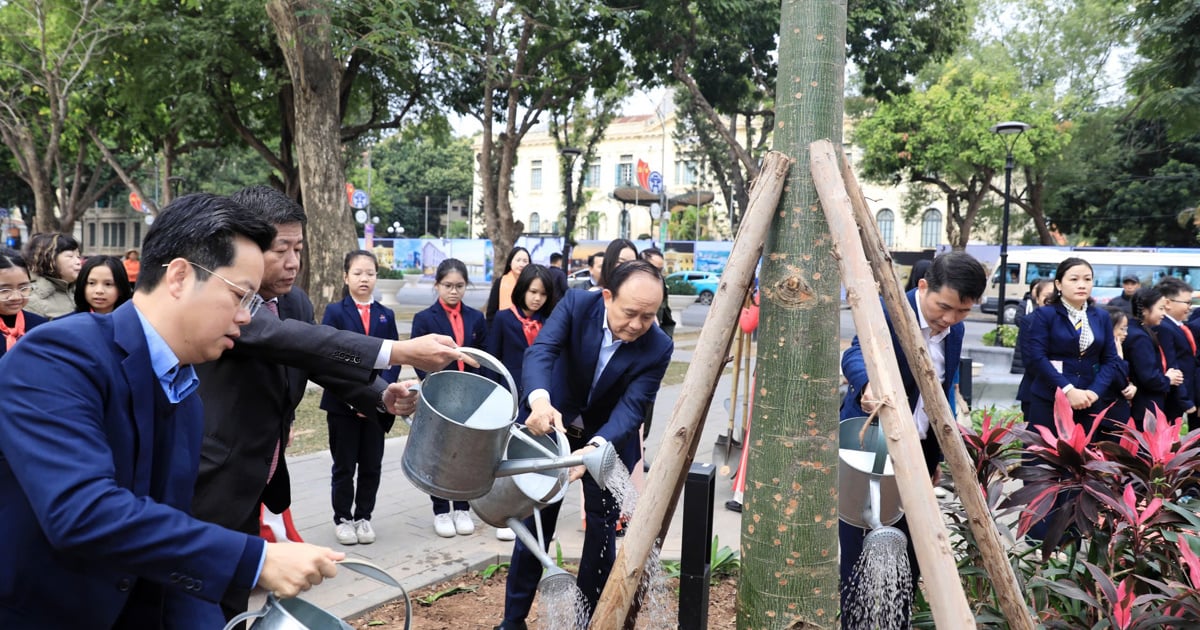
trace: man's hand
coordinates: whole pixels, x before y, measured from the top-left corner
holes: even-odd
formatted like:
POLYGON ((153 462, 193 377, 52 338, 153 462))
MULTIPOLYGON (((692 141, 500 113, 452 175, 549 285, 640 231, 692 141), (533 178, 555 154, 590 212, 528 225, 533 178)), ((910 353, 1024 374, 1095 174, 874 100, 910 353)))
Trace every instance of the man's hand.
POLYGON ((553 407, 548 399, 542 398, 530 403, 531 407, 531 413, 524 424, 531 434, 537 436, 548 434, 553 430, 565 432, 562 421, 562 415, 557 409, 553 407))
POLYGON ((390 364, 395 365, 407 364, 423 371, 436 371, 455 361, 462 361, 473 367, 479 367, 478 362, 461 352, 452 338, 444 335, 431 334, 407 340, 393 342, 390 364))
POLYGON ((1066 393, 1067 398, 1070 404, 1073 409, 1085 409, 1090 407, 1098 400, 1098 396, 1094 392, 1076 387, 1066 393))
MULTIPOLYGON (((569 474, 569 483, 581 479, 587 472, 587 467, 582 465, 571 467, 569 474)), ((572 452, 572 455, 584 455, 597 449, 597 447, 590 444, 588 444, 572 452)))
POLYGON ((294 597, 320 583, 326 578, 335 576, 337 572, 336 562, 345 558, 345 554, 326 548, 304 543, 267 543, 266 548, 266 555, 257 586, 274 593, 277 597, 286 598, 294 597))
POLYGON ((419 382, 415 380, 410 380, 390 384, 383 393, 382 402, 389 413, 398 416, 409 416, 414 414, 419 393, 415 390, 409 389, 419 382))

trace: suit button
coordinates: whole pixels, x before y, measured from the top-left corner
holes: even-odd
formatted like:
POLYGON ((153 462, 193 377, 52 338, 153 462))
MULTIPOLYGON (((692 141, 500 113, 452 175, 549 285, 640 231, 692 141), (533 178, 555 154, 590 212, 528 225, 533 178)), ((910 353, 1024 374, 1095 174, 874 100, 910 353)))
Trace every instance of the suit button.
POLYGON ((128 578, 121 578, 118 583, 118 590, 121 592, 127 592, 131 590, 132 584, 132 580, 128 578))

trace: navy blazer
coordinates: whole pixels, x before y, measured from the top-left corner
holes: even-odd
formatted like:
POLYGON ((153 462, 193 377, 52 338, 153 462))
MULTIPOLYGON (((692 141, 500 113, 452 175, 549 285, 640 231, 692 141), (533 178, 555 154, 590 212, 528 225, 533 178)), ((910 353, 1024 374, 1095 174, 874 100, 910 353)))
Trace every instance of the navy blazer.
MULTIPOLYGON (((342 330, 364 334, 380 339, 391 340, 399 339, 393 310, 375 301, 371 302, 369 317, 370 331, 364 331, 361 315, 353 298, 347 295, 342 301, 329 304, 323 314, 322 324, 342 330)), ((323 393, 320 403, 320 408, 328 412, 353 416, 358 412, 353 407, 344 402, 331 391, 327 390, 323 393)), ((396 382, 402 366, 393 366, 380 374, 381 378, 388 383, 396 382)), ((389 414, 378 414, 377 419, 385 426, 385 431, 390 430, 395 418, 389 414)))
MULTIPOLYGON (((1018 400, 1028 402, 1033 398, 1053 402, 1056 390, 1069 384, 1081 389, 1090 390, 1103 398, 1113 385, 1124 381, 1126 375, 1123 363, 1117 353, 1111 320, 1106 311, 1093 305, 1087 306, 1086 313, 1094 340, 1082 355, 1079 350, 1079 333, 1072 323, 1065 307, 1061 304, 1052 304, 1036 309, 1025 317, 1027 321, 1018 338, 1026 371, 1018 388, 1018 400)), ((1126 351, 1125 357, 1131 364, 1135 361, 1126 351)))
MULTIPOLYGON (((525 393, 543 389, 549 392, 551 404, 562 414, 564 424, 569 425, 577 418, 582 418, 584 437, 600 436, 613 444, 626 466, 630 468, 640 459, 639 436, 646 406, 654 402, 673 351, 673 341, 655 324, 637 340, 619 346, 593 388, 592 383, 604 337, 606 310, 601 292, 568 291, 545 324, 534 343, 525 353, 522 382, 525 393)), ((522 412, 522 421, 529 413, 527 399, 522 412)))
MULTIPOLYGON (((862 390, 870 382, 857 334, 850 346, 843 354, 841 364, 842 372, 849 384, 840 411, 840 420, 870 415, 863 411, 861 404, 862 390)), ((943 341, 945 367, 942 385, 953 412, 956 406, 956 399, 952 392, 952 386, 956 382, 961 356, 962 344, 966 326, 960 322, 950 328, 950 332, 943 341)), ((915 409, 920 392, 908 360, 896 335, 888 310, 884 307, 884 313, 891 339, 892 346, 896 351, 896 359, 911 411, 915 409)), ((917 306, 916 300, 917 288, 906 293, 910 307, 916 312, 917 306)))
POLYGON ((127 627, 157 627, 164 615, 173 627, 212 628, 224 623, 217 602, 229 587, 251 588, 264 547, 263 539, 235 532, 188 516, 200 453, 203 424, 200 397, 194 393, 175 406, 168 403, 152 368, 146 338, 132 301, 108 315, 78 314, 36 328, 0 360, 0 495, 0 628, 112 628, 125 606, 160 617, 152 623, 142 616, 127 627))
POLYGON ((1153 411, 1156 407, 1166 413, 1165 402, 1171 387, 1162 367, 1162 359, 1159 348, 1140 322, 1132 318, 1129 321, 1128 334, 1123 345, 1124 355, 1130 367, 1129 379, 1138 389, 1131 403, 1131 414, 1137 426, 1143 427, 1146 411, 1153 411))
MULTIPOLYGON (((411 339, 428 334, 440 334, 455 338, 448 315, 438 299, 429 307, 415 314, 411 326, 411 339)), ((464 341, 461 345, 487 351, 487 326, 483 313, 461 302, 460 306, 464 329, 464 341)), ((480 373, 480 369, 464 364, 465 372, 480 373)), ((423 380, 428 372, 416 370, 418 377, 423 380)), ((457 369, 457 364, 451 364, 445 369, 457 369)))
MULTIPOLYGON (((487 352, 498 359, 508 370, 517 386, 521 398, 525 397, 522 383, 522 370, 525 352, 530 346, 525 337, 523 325, 510 309, 498 312, 493 320, 487 339, 487 352)), ((538 313, 534 313, 533 318, 538 321, 545 323, 544 317, 538 313)), ((503 378, 498 375, 498 382, 505 384, 503 378)))
MULTIPOLYGON (((29 311, 23 311, 25 322, 25 333, 27 334, 34 328, 50 320, 44 317, 29 311)), ((0 337, 0 358, 2 358, 7 350, 7 343, 0 337)))
POLYGON ((1168 367, 1178 368, 1184 376, 1181 385, 1171 387, 1165 401, 1165 411, 1168 417, 1174 419, 1182 416, 1186 411, 1194 406, 1194 384, 1197 366, 1195 354, 1181 325, 1164 316, 1161 323, 1153 328, 1167 361, 1168 367))

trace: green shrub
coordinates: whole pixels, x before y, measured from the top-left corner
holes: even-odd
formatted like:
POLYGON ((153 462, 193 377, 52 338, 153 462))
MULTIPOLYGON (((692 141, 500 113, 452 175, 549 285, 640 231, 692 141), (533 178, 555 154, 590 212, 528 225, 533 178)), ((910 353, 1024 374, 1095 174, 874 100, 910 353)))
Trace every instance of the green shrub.
POLYGON ((675 277, 673 278, 668 278, 666 282, 669 294, 676 295, 698 295, 696 287, 689 283, 682 277, 675 277))
POLYGON ((379 267, 378 270, 378 279, 395 280, 402 280, 405 274, 402 270, 379 267))
MULTIPOLYGON (((1001 332, 1001 343, 1002 347, 1015 348, 1018 334, 1018 328, 1013 325, 1004 325, 998 328, 1001 332)), ((986 345, 995 345, 995 338, 997 329, 992 329, 982 335, 982 342, 986 345)))

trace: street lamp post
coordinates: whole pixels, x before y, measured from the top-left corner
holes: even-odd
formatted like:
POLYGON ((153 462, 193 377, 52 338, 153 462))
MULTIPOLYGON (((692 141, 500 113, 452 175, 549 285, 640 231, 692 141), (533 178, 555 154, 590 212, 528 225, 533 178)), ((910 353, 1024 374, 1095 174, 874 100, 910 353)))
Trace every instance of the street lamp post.
POLYGON ((564 235, 562 253, 565 271, 569 271, 570 265, 570 255, 572 247, 572 235, 575 225, 573 210, 574 201, 573 196, 573 178, 574 166, 578 158, 583 153, 581 149, 573 147, 565 147, 559 151, 563 157, 568 158, 566 171, 564 192, 565 198, 564 235))
POLYGON ((995 345, 1001 345, 1000 327, 1005 324, 1006 296, 1006 288, 1008 272, 1007 263, 1008 236, 1010 219, 1010 201, 1011 179, 1014 166, 1013 149, 1018 138, 1027 130, 1031 128, 1029 124, 1017 121, 1005 121, 991 127, 990 131, 1000 136, 1006 147, 1005 180, 1004 199, 1002 215, 1002 229, 1000 243, 1000 255, 998 289, 997 322, 997 329, 995 337, 995 345))

